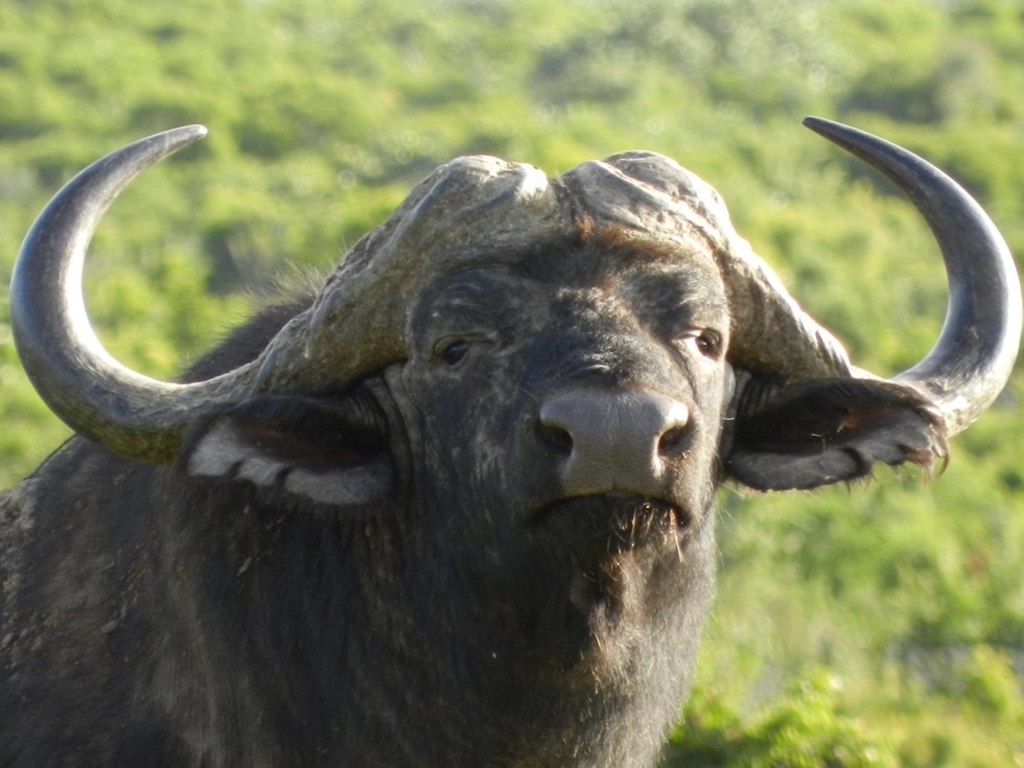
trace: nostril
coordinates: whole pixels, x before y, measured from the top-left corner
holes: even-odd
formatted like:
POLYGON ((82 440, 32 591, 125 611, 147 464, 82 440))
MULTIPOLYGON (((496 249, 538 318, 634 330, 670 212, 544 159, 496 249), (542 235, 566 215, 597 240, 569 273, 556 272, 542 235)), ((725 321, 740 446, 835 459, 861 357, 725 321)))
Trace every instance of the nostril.
POLYGON ((658 444, 658 450, 659 456, 676 452, 684 447, 685 440, 688 430, 684 427, 676 427, 668 430, 660 437, 658 444))
POLYGON ((664 410, 660 412, 663 419, 663 431, 658 439, 657 450, 659 455, 677 454, 685 449, 688 437, 691 433, 690 426, 690 412, 685 404, 675 401, 669 401, 663 404, 664 410))
POLYGON ((538 415, 538 433, 542 442, 561 456, 567 457, 572 455, 574 448, 574 432, 579 432, 581 428, 586 432, 585 426, 594 418, 593 407, 585 398, 571 392, 547 400, 541 405, 538 415))
POLYGON ((542 441, 560 455, 567 456, 571 455, 573 448, 573 441, 569 432, 565 429, 559 426, 550 424, 542 424, 539 428, 539 433, 542 441))

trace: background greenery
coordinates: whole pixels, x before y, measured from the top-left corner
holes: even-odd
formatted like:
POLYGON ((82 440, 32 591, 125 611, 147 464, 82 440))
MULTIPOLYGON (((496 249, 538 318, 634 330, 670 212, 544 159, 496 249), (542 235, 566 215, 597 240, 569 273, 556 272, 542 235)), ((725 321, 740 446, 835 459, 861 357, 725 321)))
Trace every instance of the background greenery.
MULTIPOLYGON (((737 225, 813 313, 836 331, 861 365, 884 373, 897 371, 927 351, 941 323, 946 290, 935 247, 916 216, 889 186, 798 125, 808 112, 842 119, 906 144, 951 172, 983 201, 1016 252, 1024 251, 1024 9, 1015 0, 576 0, 373 0, 4 0, 0 5, 0 269, 8 276, 20 239, 47 198, 82 165, 136 137, 186 122, 204 122, 210 138, 148 173, 120 198, 98 232, 86 272, 89 310, 113 354, 152 375, 168 376, 230 326, 278 279, 314 266, 326 268, 434 165, 460 153, 493 153, 560 171, 582 160, 640 146, 670 154, 714 184, 728 199, 737 225)), ((722 493, 720 601, 705 641, 700 684, 666 758, 668 766, 1024 766, 1024 475, 1018 454, 1024 443, 1023 378, 1019 366, 1011 385, 987 417, 954 442, 952 463, 940 478, 882 471, 874 482, 810 494, 746 495, 732 488, 722 493)), ((66 436, 25 382, 11 344, 5 297, 0 300, 0 480, 13 484, 66 436)))

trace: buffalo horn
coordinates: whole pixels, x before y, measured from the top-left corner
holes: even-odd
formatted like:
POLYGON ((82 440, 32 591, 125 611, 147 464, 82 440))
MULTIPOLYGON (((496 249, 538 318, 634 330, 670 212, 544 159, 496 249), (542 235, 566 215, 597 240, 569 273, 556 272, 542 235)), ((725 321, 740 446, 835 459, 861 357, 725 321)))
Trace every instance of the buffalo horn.
POLYGON ((94 163, 71 180, 51 200, 27 234, 13 272, 11 287, 11 323, 15 343, 27 374, 48 406, 75 431, 101 443, 116 453, 152 462, 167 462, 173 458, 187 423, 200 405, 237 399, 231 395, 250 376, 244 369, 204 382, 192 384, 169 383, 146 377, 121 365, 104 350, 88 321, 82 291, 82 272, 86 250, 97 222, 118 193, 142 171, 173 152, 205 136, 206 128, 196 125, 169 130, 131 144, 94 163))
POLYGON ((980 206, 953 180, 927 162, 903 148, 855 128, 811 116, 804 121, 805 125, 875 167, 902 189, 928 223, 944 258, 949 287, 949 298, 945 322, 934 348, 919 362, 892 380, 915 387, 935 404, 949 436, 966 429, 996 398, 1008 379, 1019 347, 1022 320, 1021 289, 1013 259, 1003 238, 980 206))

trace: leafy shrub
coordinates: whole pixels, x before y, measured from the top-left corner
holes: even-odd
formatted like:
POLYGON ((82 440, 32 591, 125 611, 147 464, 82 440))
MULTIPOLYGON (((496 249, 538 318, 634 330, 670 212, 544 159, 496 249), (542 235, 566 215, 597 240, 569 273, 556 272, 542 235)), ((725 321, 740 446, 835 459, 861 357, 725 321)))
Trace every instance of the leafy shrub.
POLYGON ((663 764, 664 768, 691 766, 733 768, 894 768, 898 765, 892 753, 876 738, 871 737, 857 721, 842 713, 837 702, 838 680, 828 673, 820 672, 791 688, 786 695, 750 721, 746 721, 706 689, 698 690, 685 709, 683 723, 674 734, 663 764))

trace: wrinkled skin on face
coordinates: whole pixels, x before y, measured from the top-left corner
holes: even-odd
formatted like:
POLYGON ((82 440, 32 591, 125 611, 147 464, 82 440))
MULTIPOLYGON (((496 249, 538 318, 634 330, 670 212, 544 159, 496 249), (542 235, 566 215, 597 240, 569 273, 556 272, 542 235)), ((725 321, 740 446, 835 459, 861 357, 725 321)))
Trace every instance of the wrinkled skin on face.
POLYGON ((422 527, 440 601, 431 607, 436 625, 458 627, 464 636, 452 639, 453 668, 461 661, 475 669, 462 684, 480 698, 469 706, 498 714, 493 736, 496 745, 527 723, 522 739, 546 733, 563 760, 582 749, 613 765, 649 764, 686 688, 701 622, 711 594, 713 505, 716 452, 731 376, 724 359, 728 320, 721 281, 708 254, 696 252, 688 262, 627 243, 565 244, 581 253, 568 259, 538 252, 517 275, 508 270, 472 270, 447 276, 432 286, 410 312, 410 360, 389 370, 386 380, 419 455, 410 463, 424 472, 411 483, 426 498, 447 500, 438 506, 425 505, 422 527), (659 473, 567 492, 559 474, 569 448, 539 422, 540 405, 560 392, 576 388, 618 392, 650 388, 686 405, 691 415, 659 473), (604 732, 606 711, 634 709, 640 721, 623 717, 636 732, 630 740, 604 732), (623 752, 607 752, 613 738, 623 752), (460 595, 462 601, 445 601, 442 595, 460 595))

